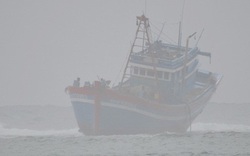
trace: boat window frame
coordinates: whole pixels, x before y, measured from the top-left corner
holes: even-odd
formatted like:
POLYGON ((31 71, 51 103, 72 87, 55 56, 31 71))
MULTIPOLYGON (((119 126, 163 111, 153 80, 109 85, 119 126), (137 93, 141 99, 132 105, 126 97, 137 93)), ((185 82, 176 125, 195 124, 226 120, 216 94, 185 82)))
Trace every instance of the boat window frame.
POLYGON ((145 76, 146 74, 146 69, 145 68, 141 68, 139 69, 139 73, 141 76, 145 76))
POLYGON ((133 74, 138 75, 139 73, 139 68, 135 66, 133 68, 133 74))
POLYGON ((147 69, 147 76, 151 77, 155 77, 155 71, 151 69, 147 69))
POLYGON ((163 75, 163 71, 157 71, 157 78, 162 79, 163 75))
POLYGON ((165 71, 163 75, 163 79, 165 80, 169 80, 170 76, 170 73, 165 71))

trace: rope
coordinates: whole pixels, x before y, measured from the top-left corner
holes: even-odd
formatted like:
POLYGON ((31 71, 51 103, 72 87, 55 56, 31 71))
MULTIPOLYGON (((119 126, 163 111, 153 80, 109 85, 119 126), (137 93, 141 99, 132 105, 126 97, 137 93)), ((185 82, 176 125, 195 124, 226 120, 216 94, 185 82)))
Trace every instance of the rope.
MULTIPOLYGON (((177 42, 176 42, 165 33, 163 31, 162 33, 167 39, 171 41, 172 42, 168 42, 168 43, 169 43, 173 42, 171 43, 177 44, 177 42)), ((150 25, 151 25, 157 30, 160 32, 161 30, 151 22, 150 21, 150 25)), ((166 41, 167 43, 167 41, 163 39, 165 41, 166 41)), ((156 34, 155 31, 154 33, 156 34)), ((153 32, 153 31, 152 30, 152 32, 153 32)))
MULTIPOLYGON (((124 67, 126 63, 127 59, 130 59, 128 57, 130 52, 129 51, 125 59, 124 60, 124 61, 116 77, 112 86, 114 86, 118 79, 120 75, 121 74, 124 67)), ((131 46, 132 46, 132 45, 131 44, 131 46)))
POLYGON ((188 109, 188 113, 187 114, 189 117, 189 132, 191 132, 192 131, 191 126, 192 125, 191 120, 191 112, 190 107, 188 103, 184 102, 186 105, 188 109))

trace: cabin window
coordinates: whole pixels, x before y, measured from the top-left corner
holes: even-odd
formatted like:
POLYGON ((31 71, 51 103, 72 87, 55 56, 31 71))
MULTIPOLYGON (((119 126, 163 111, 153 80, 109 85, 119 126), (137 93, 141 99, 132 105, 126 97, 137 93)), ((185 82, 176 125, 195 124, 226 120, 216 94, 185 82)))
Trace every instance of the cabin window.
POLYGON ((155 72, 152 70, 147 70, 147 76, 154 77, 155 76, 155 72))
POLYGON ((162 78, 163 72, 161 71, 157 71, 157 76, 158 78, 162 78))
POLYGON ((180 78, 181 77, 181 73, 180 69, 177 73, 177 77, 180 78))
POLYGON ((169 73, 168 72, 164 72, 164 79, 168 80, 169 78, 169 73))
POLYGON ((140 68, 140 75, 141 75, 145 76, 146 70, 144 68, 140 68))
POLYGON ((175 80, 176 76, 177 73, 172 73, 171 76, 172 80, 175 80))
POLYGON ((182 68, 181 73, 182 77, 183 76, 187 73, 185 73, 185 68, 182 68))
POLYGON ((138 75, 139 71, 138 67, 134 67, 134 74, 137 75, 138 75))
POLYGON ((189 73, 190 72, 192 68, 192 64, 188 66, 187 67, 186 72, 189 73))

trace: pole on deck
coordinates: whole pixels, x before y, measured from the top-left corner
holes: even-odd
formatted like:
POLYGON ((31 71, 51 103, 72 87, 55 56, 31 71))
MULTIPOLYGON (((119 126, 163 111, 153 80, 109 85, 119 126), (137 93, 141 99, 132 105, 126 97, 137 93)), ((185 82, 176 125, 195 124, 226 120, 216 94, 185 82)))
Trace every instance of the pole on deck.
POLYGON ((94 125, 94 133, 96 136, 99 132, 99 128, 100 116, 100 107, 101 107, 100 103, 101 89, 101 85, 99 81, 95 81, 95 92, 94 107, 95 111, 94 112, 94 116, 95 120, 94 125))

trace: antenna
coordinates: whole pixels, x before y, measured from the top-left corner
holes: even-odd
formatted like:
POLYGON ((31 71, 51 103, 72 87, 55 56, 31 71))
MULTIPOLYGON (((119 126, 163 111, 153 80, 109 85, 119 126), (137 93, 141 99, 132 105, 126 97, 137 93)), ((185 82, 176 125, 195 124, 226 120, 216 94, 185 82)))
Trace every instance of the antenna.
POLYGON ((158 41, 161 35, 165 25, 165 21, 162 26, 162 28, 158 36, 156 41, 158 41))
POLYGON ((144 7, 145 11, 145 15, 146 17, 147 7, 147 0, 145 0, 145 9, 144 7))
POLYGON ((197 47, 199 41, 204 31, 204 27, 195 45, 197 47))
POLYGON ((185 0, 183 2, 183 3, 181 15, 179 25, 179 31, 178 42, 178 46, 181 47, 182 33, 182 25, 183 17, 185 2, 185 0))
POLYGON ((185 0, 183 2, 183 3, 181 15, 181 22, 183 20, 183 16, 185 4, 185 0))

